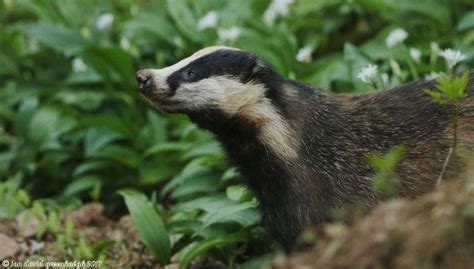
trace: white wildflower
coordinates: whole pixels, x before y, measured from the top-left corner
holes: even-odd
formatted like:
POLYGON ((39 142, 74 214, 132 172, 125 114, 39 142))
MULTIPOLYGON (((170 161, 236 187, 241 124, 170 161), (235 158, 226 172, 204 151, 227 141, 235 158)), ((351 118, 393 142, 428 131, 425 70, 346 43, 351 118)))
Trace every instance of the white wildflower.
POLYGON ((302 48, 297 52, 296 59, 299 62, 310 62, 312 58, 311 57, 312 51, 313 53, 313 48, 309 47, 310 46, 306 46, 302 48))
POLYGON ((433 42, 431 42, 430 45, 431 50, 434 55, 438 55, 440 52, 440 48, 438 44, 439 43, 433 42))
POLYGON ((120 46, 123 50, 127 50, 131 47, 129 39, 125 36, 122 36, 120 40, 120 46))
POLYGON ((361 71, 357 74, 357 78, 358 78, 365 83, 370 83, 374 82, 377 72, 377 70, 378 66, 376 65, 369 64, 369 65, 361 69, 361 71))
POLYGON ((241 30, 239 27, 235 26, 228 28, 220 28, 217 30, 219 38, 222 40, 226 40, 233 41, 237 39, 240 35, 241 34, 241 30))
POLYGON ((409 53, 411 58, 417 63, 419 63, 421 58, 421 51, 419 49, 415 48, 410 48, 409 53))
POLYGON ((105 13, 101 15, 100 15, 96 23, 97 28, 101 30, 103 30, 111 27, 112 23, 113 23, 114 17, 111 13, 105 13))
POLYGON ((400 28, 397 28, 391 32, 386 39, 386 45, 388 48, 392 48, 396 46, 398 44, 403 42, 409 35, 404 29, 400 28))
POLYGON ((389 75, 386 73, 382 73, 381 76, 382 81, 385 85, 389 83, 389 79, 390 79, 389 75))
POLYGON ((425 80, 433 80, 441 76, 442 75, 444 74, 441 72, 434 72, 434 71, 424 76, 425 80))
POLYGON ((289 12, 289 7, 293 2, 294 4, 294 0, 273 0, 266 10, 263 15, 263 19, 266 25, 273 25, 274 22, 278 16, 287 16, 289 12))
POLYGON ((197 28, 199 29, 197 30, 203 30, 209 28, 214 28, 217 24, 219 17, 217 12, 215 11, 209 11, 208 13, 201 18, 199 19, 197 28))
POLYGON ((439 53, 440 57, 441 56, 445 59, 448 65, 448 68, 452 68, 458 63, 466 59, 466 55, 465 55, 459 51, 451 49, 446 49, 439 53))
POLYGON ((83 72, 87 70, 87 65, 85 64, 81 58, 74 58, 72 62, 72 67, 73 71, 77 73, 79 72, 83 72))

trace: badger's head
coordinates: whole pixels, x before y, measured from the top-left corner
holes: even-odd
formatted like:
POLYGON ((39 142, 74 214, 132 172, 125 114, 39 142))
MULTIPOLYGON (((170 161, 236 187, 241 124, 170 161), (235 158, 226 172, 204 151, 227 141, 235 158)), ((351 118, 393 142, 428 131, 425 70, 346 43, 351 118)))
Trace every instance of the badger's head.
POLYGON ((173 65, 162 69, 146 69, 137 71, 137 78, 141 94, 155 107, 164 112, 192 113, 192 112, 213 110, 231 116, 244 112, 259 102, 264 102, 269 89, 258 79, 258 75, 264 73, 269 66, 252 53, 229 47, 216 46, 203 49, 173 65))
POLYGON ((215 128, 225 129, 228 133, 231 129, 245 129, 238 126, 256 130, 256 134, 262 142, 274 147, 284 144, 292 145, 285 141, 290 136, 291 128, 282 113, 282 109, 275 105, 279 103, 277 89, 282 79, 269 65, 252 53, 229 47, 216 46, 203 49, 173 65, 162 69, 146 69, 137 71, 137 78, 141 95, 160 111, 172 113, 185 113, 201 126, 217 133, 220 131, 215 128))

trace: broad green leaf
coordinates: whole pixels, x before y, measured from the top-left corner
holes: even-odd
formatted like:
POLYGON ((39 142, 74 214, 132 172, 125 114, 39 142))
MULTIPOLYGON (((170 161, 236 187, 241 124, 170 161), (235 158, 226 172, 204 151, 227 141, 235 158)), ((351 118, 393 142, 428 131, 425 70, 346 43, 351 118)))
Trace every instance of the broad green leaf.
POLYGON ((123 134, 131 139, 134 137, 134 133, 130 126, 122 119, 116 116, 111 116, 102 114, 102 115, 84 117, 81 122, 84 125, 88 127, 93 127, 91 126, 109 128, 114 130, 123 134))
POLYGON ((250 208, 254 208, 256 207, 256 203, 252 202, 245 202, 245 203, 224 207, 212 213, 208 213, 202 220, 203 222, 198 232, 197 231, 198 234, 202 231, 209 226, 219 222, 224 222, 233 221, 233 215, 238 212, 249 209, 250 208))
POLYGON ((79 33, 59 26, 43 22, 39 22, 41 23, 36 23, 27 25, 23 28, 26 32, 44 44, 67 55, 71 55, 77 52, 83 48, 87 43, 81 36, 79 33))
POLYGON ((145 157, 156 154, 166 153, 173 152, 178 152, 183 151, 189 147, 188 143, 186 142, 164 142, 166 143, 161 143, 153 146, 146 150, 144 154, 145 157))
POLYGON ((259 211, 255 208, 249 208, 239 211, 235 212, 231 214, 226 217, 225 222, 234 222, 239 224, 240 226, 244 228, 249 227, 255 225, 259 223, 261 218, 259 211))
POLYGON ((157 40, 161 41, 165 41, 169 45, 174 45, 173 37, 175 36, 176 30, 173 24, 167 19, 165 14, 158 10, 159 11, 153 12, 144 12, 132 20, 129 21, 125 24, 124 29, 125 34, 132 34, 137 37, 140 43, 149 43, 153 44, 157 40))
POLYGON ((223 153, 219 143, 215 141, 206 141, 203 143, 201 143, 193 145, 188 150, 183 156, 183 159, 188 159, 200 156, 207 155, 213 155, 211 154, 218 155, 216 154, 222 155, 223 153))
POLYGON ((171 255, 170 248, 170 241, 168 233, 161 218, 150 204, 147 198, 141 193, 131 190, 123 190, 119 192, 124 198, 126 204, 134 223, 138 230, 144 243, 153 256, 155 257, 160 264, 164 265, 169 263, 171 255))
POLYGON ((100 170, 110 166, 114 165, 114 163, 108 160, 90 160, 77 166, 73 171, 73 177, 77 177, 86 173, 92 171, 100 170))
POLYGON ((219 208, 231 206, 237 204, 235 202, 228 199, 222 194, 217 194, 208 197, 206 196, 187 201, 179 204, 176 208, 176 210, 181 211, 189 211, 198 209, 203 210, 207 212, 216 212, 219 208))
POLYGON ((204 174, 197 175, 189 178, 185 183, 178 186, 176 188, 172 193, 171 198, 179 199, 191 195, 201 193, 209 193, 217 191, 219 187, 219 175, 215 173, 202 173, 204 174))
POLYGON ((150 137, 153 142, 153 143, 157 143, 164 142, 166 138, 166 130, 167 122, 164 118, 159 116, 157 113, 150 110, 147 110, 147 116, 148 122, 147 126, 150 127, 150 132, 151 137, 150 137))
POLYGON ((141 162, 139 169, 140 177, 139 182, 144 185, 152 185, 162 181, 175 175, 179 172, 182 167, 181 163, 176 161, 176 159, 169 156, 163 155, 165 156, 158 156, 154 158, 150 158, 146 160, 141 162))
POLYGON ((195 42, 199 43, 205 41, 202 35, 198 34, 198 31, 196 31, 197 22, 195 16, 192 12, 188 5, 188 1, 178 0, 168 0, 167 2, 169 10, 168 9, 169 13, 178 29, 183 33, 185 37, 195 42))
POLYGON ((46 106, 39 109, 33 116, 30 123, 29 128, 29 136, 32 141, 43 147, 50 145, 55 142, 56 138, 62 134, 72 129, 76 124, 76 120, 70 116, 63 114, 60 108, 46 106))
POLYGON ((462 31, 472 28, 474 28, 474 11, 472 11, 463 16, 465 17, 463 17, 459 22, 456 27, 457 30, 462 31))
POLYGON ((123 137, 123 135, 112 129, 100 127, 95 127, 97 128, 92 128, 88 129, 85 137, 84 150, 86 156, 91 156, 95 154, 105 146, 114 141, 123 137))
POLYGON ((135 71, 131 56, 123 51, 122 49, 114 47, 110 48, 103 48, 95 46, 91 46, 81 52, 81 57, 84 61, 89 66, 102 76, 105 81, 110 82, 120 82, 122 87, 131 88, 135 89, 135 71))
POLYGON ((184 269, 188 268, 192 261, 198 257, 204 255, 209 249, 218 247, 243 241, 243 238, 237 235, 216 235, 216 236, 199 242, 193 245, 189 248, 184 249, 185 251, 181 256, 179 268, 184 269))
POLYGON ((231 186, 227 187, 226 192, 227 196, 230 200, 237 201, 241 201, 243 197, 247 194, 248 190, 246 187, 239 185, 233 185, 235 186, 231 186))
POLYGON ((133 148, 120 145, 112 145, 105 146, 103 149, 92 155, 94 157, 104 158, 114 160, 120 163, 133 168, 138 166, 141 160, 140 156, 133 148))
POLYGON ((187 180, 198 175, 205 174, 209 172, 210 168, 203 165, 201 160, 197 159, 195 159, 187 164, 179 174, 177 175, 165 185, 161 191, 161 195, 167 194, 168 193, 174 188, 181 184, 187 180))
POLYGON ((70 184, 68 184, 64 190, 63 195, 67 197, 68 196, 72 196, 78 194, 78 193, 89 189, 93 189, 97 184, 101 184, 101 178, 97 176, 89 175, 87 175, 73 180, 70 184))
POLYGON ((265 266, 269 266, 275 258, 276 254, 274 253, 270 253, 247 261, 237 266, 236 269, 256 269, 265 268, 265 266))

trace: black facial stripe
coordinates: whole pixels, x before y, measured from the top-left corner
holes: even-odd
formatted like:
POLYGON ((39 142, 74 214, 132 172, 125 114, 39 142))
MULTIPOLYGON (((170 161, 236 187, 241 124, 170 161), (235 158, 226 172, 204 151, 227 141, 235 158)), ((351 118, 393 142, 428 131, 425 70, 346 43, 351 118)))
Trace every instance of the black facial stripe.
POLYGON ((239 78, 241 81, 245 81, 249 77, 256 62, 256 56, 253 54, 248 52, 236 50, 220 49, 197 59, 190 63, 186 66, 175 72, 168 77, 167 82, 170 88, 174 93, 181 83, 190 82, 195 82, 213 76, 218 76, 227 75, 239 78), (186 72, 192 68, 195 74, 191 77, 187 77, 186 72))

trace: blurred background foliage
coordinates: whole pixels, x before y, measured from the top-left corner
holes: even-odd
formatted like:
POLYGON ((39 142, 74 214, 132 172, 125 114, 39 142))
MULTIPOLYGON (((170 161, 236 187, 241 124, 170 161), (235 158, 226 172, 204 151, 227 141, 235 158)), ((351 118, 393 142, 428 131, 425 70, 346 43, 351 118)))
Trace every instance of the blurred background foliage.
POLYGON ((220 43, 252 51, 271 63, 283 75, 335 92, 365 92, 373 89, 356 78, 360 69, 369 64, 377 64, 383 88, 389 88, 445 69, 444 63, 438 56, 439 49, 450 47, 460 50, 468 56, 467 61, 457 67, 457 71, 467 70, 473 63, 470 56, 474 54, 474 2, 470 0, 305 0, 287 1, 249 0, 242 1, 198 0, 143 1, 121 0, 104 1, 52 0, 2 0, 0 7, 0 179, 8 184, 1 190, 25 190, 0 197, 4 205, 14 200, 14 206, 0 206, 2 217, 11 217, 22 210, 22 203, 30 200, 27 196, 64 208, 75 208, 86 202, 101 201, 110 217, 127 213, 124 201, 117 191, 124 188, 133 188, 146 194, 157 211, 172 239, 171 254, 179 253, 181 261, 187 262, 204 252, 211 251, 213 256, 227 265, 269 252, 269 245, 262 230, 258 225, 259 216, 254 198, 239 183, 239 175, 229 164, 222 150, 211 134, 200 130, 183 115, 160 115, 138 97, 134 73, 141 68, 158 68, 172 64, 203 47, 220 43), (387 36, 398 27, 409 33, 406 40, 391 48, 387 48, 387 36))

